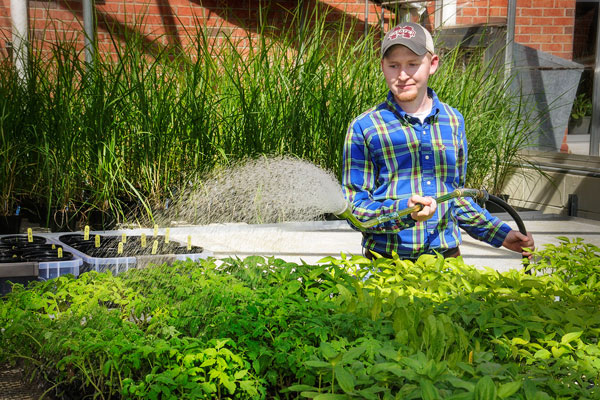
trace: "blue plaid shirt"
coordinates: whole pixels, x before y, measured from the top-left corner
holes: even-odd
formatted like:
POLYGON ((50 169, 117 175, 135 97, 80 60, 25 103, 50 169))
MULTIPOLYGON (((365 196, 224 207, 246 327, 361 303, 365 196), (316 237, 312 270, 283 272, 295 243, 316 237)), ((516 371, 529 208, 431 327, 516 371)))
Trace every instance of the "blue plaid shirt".
MULTIPOLYGON (((352 203, 354 216, 363 221, 406 208, 409 198, 414 194, 436 197, 464 187, 467 168, 467 143, 463 116, 455 109, 441 102, 432 90, 428 88, 428 94, 434 100, 431 114, 423 122, 405 113, 389 92, 386 101, 358 116, 350 125, 344 144, 342 181, 345 197, 352 203)), ((470 198, 458 198, 439 204, 433 217, 427 221, 415 222, 410 216, 380 224, 364 232, 363 247, 380 253, 389 254, 393 251, 406 258, 416 258, 421 254, 453 248, 461 243, 460 227, 473 237, 499 248, 511 228, 499 219, 490 215, 470 198)))

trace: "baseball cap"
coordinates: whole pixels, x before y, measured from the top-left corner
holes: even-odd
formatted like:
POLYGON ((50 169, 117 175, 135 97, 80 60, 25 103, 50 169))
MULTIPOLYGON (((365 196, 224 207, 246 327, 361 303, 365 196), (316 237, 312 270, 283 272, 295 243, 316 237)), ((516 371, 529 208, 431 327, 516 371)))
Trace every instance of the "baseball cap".
POLYGON ((434 54, 434 48, 432 36, 424 27, 416 23, 406 22, 398 25, 388 32, 383 39, 381 47, 381 56, 383 57, 388 49, 392 46, 399 44, 405 46, 418 55, 422 55, 428 52, 434 54))

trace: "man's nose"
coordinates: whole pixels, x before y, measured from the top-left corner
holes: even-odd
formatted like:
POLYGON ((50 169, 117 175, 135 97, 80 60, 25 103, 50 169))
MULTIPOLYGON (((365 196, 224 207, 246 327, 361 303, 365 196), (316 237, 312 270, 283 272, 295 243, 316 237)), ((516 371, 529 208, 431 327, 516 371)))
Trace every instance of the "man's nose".
POLYGON ((410 77, 410 76, 404 69, 400 69, 399 73, 398 74, 398 79, 403 80, 403 81, 409 79, 410 77))

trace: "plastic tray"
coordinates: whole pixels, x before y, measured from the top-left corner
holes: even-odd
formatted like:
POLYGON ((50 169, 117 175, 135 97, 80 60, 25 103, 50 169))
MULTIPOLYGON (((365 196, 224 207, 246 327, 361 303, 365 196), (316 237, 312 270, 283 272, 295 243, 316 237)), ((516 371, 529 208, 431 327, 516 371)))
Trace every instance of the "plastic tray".
MULTIPOLYGON (((83 264, 79 271, 82 273, 92 271, 102 272, 109 271, 113 274, 118 274, 134 268, 144 268, 150 264, 154 264, 159 265, 165 263, 172 263, 175 261, 184 261, 188 260, 195 261, 209 257, 213 254, 205 250, 200 253, 178 254, 167 254, 143 255, 116 257, 93 257, 60 241, 58 238, 50 238, 52 242, 63 247, 67 251, 71 252, 78 257, 82 259, 83 264)), ((102 235, 105 237, 119 237, 115 235, 102 235)), ((180 241, 171 241, 183 245, 180 241)))

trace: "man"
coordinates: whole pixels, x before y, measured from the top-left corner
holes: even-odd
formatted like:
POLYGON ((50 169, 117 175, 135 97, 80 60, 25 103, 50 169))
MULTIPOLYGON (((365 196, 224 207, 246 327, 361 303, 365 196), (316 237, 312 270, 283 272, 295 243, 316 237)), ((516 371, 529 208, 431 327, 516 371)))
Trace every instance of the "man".
POLYGON ((380 224, 364 233, 362 242, 366 257, 373 258, 373 252, 389 258, 395 251, 401 258, 414 260, 422 254, 438 252, 447 257, 460 256, 461 228, 474 237, 497 247, 503 246, 526 256, 531 256, 523 247, 533 248, 533 238, 522 234, 481 208, 471 198, 460 198, 437 205, 433 198, 464 186, 467 168, 467 143, 463 116, 455 109, 441 102, 428 84, 428 78, 436 72, 440 59, 435 53, 432 37, 424 27, 415 23, 402 23, 386 34, 381 46, 381 66, 389 91, 386 101, 360 115, 351 123, 344 145, 344 160, 343 186, 346 198, 352 203, 354 215, 360 220, 367 220, 421 203, 424 208, 401 219, 380 224))

